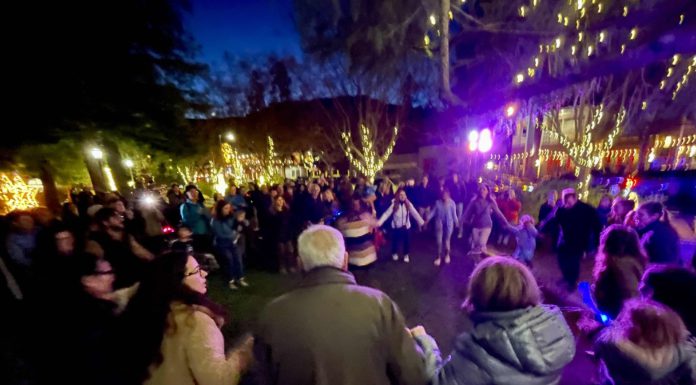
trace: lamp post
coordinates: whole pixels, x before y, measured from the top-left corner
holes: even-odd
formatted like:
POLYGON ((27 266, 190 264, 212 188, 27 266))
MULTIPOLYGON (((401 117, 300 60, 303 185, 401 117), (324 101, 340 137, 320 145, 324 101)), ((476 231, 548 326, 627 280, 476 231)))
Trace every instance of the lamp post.
POLYGON ((133 171, 134 163, 131 159, 125 159, 123 162, 124 166, 129 169, 131 180, 131 187, 134 188, 135 188, 135 184, 133 171))
POLYGON ((490 129, 486 128, 485 129, 479 130, 474 129, 468 133, 468 145, 467 147, 470 152, 475 153, 476 166, 475 168, 477 169, 479 165, 478 161, 481 154, 488 153, 492 148, 493 144, 492 137, 492 133, 490 129))

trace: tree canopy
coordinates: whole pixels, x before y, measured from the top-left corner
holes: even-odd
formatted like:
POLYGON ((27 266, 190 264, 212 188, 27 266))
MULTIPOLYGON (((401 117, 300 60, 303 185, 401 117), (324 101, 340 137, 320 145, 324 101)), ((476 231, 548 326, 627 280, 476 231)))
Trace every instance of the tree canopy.
POLYGON ((192 59, 196 47, 182 26, 182 14, 190 10, 187 0, 120 0, 115 1, 86 1, 34 3, 17 6, 12 13, 24 21, 19 28, 23 39, 11 39, 13 59, 16 73, 21 74, 11 82, 16 87, 13 96, 26 127, 4 143, 7 148, 30 142, 51 142, 70 134, 91 136, 100 130, 104 136, 123 135, 162 147, 177 145, 168 139, 187 127, 186 114, 205 108, 204 97, 197 91, 196 79, 206 68, 192 59))

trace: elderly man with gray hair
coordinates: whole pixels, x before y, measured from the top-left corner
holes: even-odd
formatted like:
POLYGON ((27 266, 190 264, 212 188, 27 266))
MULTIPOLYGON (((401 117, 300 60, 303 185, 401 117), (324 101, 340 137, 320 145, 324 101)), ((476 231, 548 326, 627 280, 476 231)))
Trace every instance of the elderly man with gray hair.
POLYGON ((386 294, 374 289, 357 285, 353 275, 346 271, 348 259, 341 233, 335 229, 324 225, 316 225, 305 230, 298 239, 298 249, 304 276, 298 287, 268 304, 261 314, 257 336, 257 355, 268 383, 285 385, 398 384, 426 384, 439 357, 439 351, 434 341, 421 326, 410 330, 405 327, 404 320, 398 308, 386 294))

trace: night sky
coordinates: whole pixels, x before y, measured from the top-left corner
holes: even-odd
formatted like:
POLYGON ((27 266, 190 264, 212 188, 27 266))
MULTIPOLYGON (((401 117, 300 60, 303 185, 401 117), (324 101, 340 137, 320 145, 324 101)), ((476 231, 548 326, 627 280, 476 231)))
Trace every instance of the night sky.
POLYGON ((292 19, 292 0, 192 0, 192 14, 186 17, 186 25, 201 48, 199 59, 214 66, 221 63, 225 51, 243 58, 249 58, 274 54, 281 56, 294 55, 301 56, 300 40, 292 19))

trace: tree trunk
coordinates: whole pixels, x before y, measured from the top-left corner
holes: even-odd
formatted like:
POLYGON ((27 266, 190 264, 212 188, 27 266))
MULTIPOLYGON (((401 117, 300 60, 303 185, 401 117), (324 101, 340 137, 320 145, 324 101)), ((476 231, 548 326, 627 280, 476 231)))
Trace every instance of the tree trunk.
POLYGON ((103 160, 98 160, 93 158, 88 150, 85 150, 84 155, 84 160, 95 192, 106 192, 108 191, 103 174, 102 166, 103 164, 103 160))
POLYGON ((57 188, 55 182, 50 164, 46 159, 42 159, 40 163, 40 176, 43 186, 43 190, 46 207, 55 214, 59 214, 61 210, 61 206, 57 188))
POLYGON ((116 186, 121 194, 126 195, 130 190, 128 183, 130 176, 123 163, 117 143, 109 139, 105 139, 102 141, 105 152, 106 159, 111 170, 116 186))

